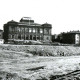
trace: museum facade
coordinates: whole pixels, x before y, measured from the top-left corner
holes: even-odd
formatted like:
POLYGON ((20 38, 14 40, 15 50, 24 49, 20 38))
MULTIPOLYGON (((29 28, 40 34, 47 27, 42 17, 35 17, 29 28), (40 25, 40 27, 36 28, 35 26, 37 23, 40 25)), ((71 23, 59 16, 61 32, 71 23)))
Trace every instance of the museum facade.
POLYGON ((23 40, 24 41, 29 40, 33 40, 38 41, 36 40, 43 42, 51 42, 51 33, 52 25, 47 23, 43 24, 39 24, 34 22, 34 20, 33 20, 29 17, 25 17, 21 18, 22 19, 18 22, 17 22, 13 20, 10 21, 5 24, 4 25, 3 27, 4 31, 3 29, 4 33, 3 36, 5 44, 6 43, 10 42, 11 43, 15 41, 19 41, 23 40))

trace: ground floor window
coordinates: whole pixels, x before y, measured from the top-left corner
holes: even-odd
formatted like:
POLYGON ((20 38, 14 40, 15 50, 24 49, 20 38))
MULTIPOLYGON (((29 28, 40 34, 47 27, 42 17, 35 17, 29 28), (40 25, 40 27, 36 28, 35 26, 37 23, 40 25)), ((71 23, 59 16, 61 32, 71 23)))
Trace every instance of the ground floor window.
POLYGON ((14 39, 14 35, 12 35, 12 39, 14 39))
POLYGON ((40 40, 40 38, 41 37, 37 36, 37 40, 40 40))
POLYGON ((18 35, 18 39, 21 39, 21 35, 18 35))
POLYGON ((30 35, 30 40, 32 40, 32 35, 30 35))
POLYGON ((36 40, 36 36, 33 36, 33 40, 36 40))
POLYGON ((26 40, 30 39, 29 38, 29 36, 26 36, 26 40))
POLYGON ((49 37, 45 38, 48 40, 49 40, 49 37))

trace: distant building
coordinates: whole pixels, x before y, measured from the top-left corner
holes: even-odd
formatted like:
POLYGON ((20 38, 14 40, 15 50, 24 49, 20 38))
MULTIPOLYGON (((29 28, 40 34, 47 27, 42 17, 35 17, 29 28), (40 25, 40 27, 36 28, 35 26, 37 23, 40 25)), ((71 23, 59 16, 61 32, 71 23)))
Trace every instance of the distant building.
POLYGON ((61 34, 62 38, 59 40, 63 43, 70 44, 80 44, 80 31, 69 31, 71 32, 63 33, 61 34))
POLYGON ((47 23, 43 24, 38 24, 33 21, 35 20, 33 20, 29 17, 24 17, 22 18, 21 18, 20 22, 13 21, 13 20, 8 22, 5 24, 4 25, 4 29, 3 27, 4 31, 4 35, 3 36, 5 43, 8 42, 12 43, 13 42, 17 40, 25 40, 23 41, 30 40, 38 40, 42 42, 51 42, 51 33, 52 25, 47 23))
POLYGON ((3 36, 3 30, 0 30, 0 44, 3 44, 4 43, 3 36))
POLYGON ((57 42, 58 40, 58 35, 54 34, 53 36, 52 34, 52 42, 57 42))
POLYGON ((0 30, 0 39, 3 39, 3 30, 0 30))

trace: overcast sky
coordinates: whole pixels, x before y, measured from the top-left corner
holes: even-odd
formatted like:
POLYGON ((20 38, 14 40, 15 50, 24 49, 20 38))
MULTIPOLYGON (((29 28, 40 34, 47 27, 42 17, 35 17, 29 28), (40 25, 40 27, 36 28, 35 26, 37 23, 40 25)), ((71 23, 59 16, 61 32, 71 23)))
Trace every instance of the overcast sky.
POLYGON ((23 17, 32 17, 30 18, 34 19, 35 22, 38 23, 42 24, 46 22, 52 24, 52 34, 59 34, 61 32, 66 32, 72 30, 70 31, 75 30, 80 30, 80 0, 0 0, 0 29, 3 29, 3 24, 4 24, 13 19, 13 20, 18 21, 23 17))

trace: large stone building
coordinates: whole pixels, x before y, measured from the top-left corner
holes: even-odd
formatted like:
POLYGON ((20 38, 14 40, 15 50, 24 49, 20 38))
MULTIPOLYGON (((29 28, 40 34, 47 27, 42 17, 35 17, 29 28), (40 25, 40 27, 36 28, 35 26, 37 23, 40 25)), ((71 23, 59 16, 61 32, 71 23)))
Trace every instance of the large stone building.
POLYGON ((52 25, 47 23, 43 24, 38 24, 33 21, 35 20, 33 20, 29 17, 24 17, 22 18, 21 18, 20 22, 13 21, 13 20, 8 22, 5 24, 4 25, 4 29, 3 27, 4 31, 4 37, 3 35, 4 39, 5 42, 10 42, 11 43, 15 41, 17 41, 24 40, 22 41, 31 40, 38 40, 42 42, 51 42, 51 33, 52 25))

